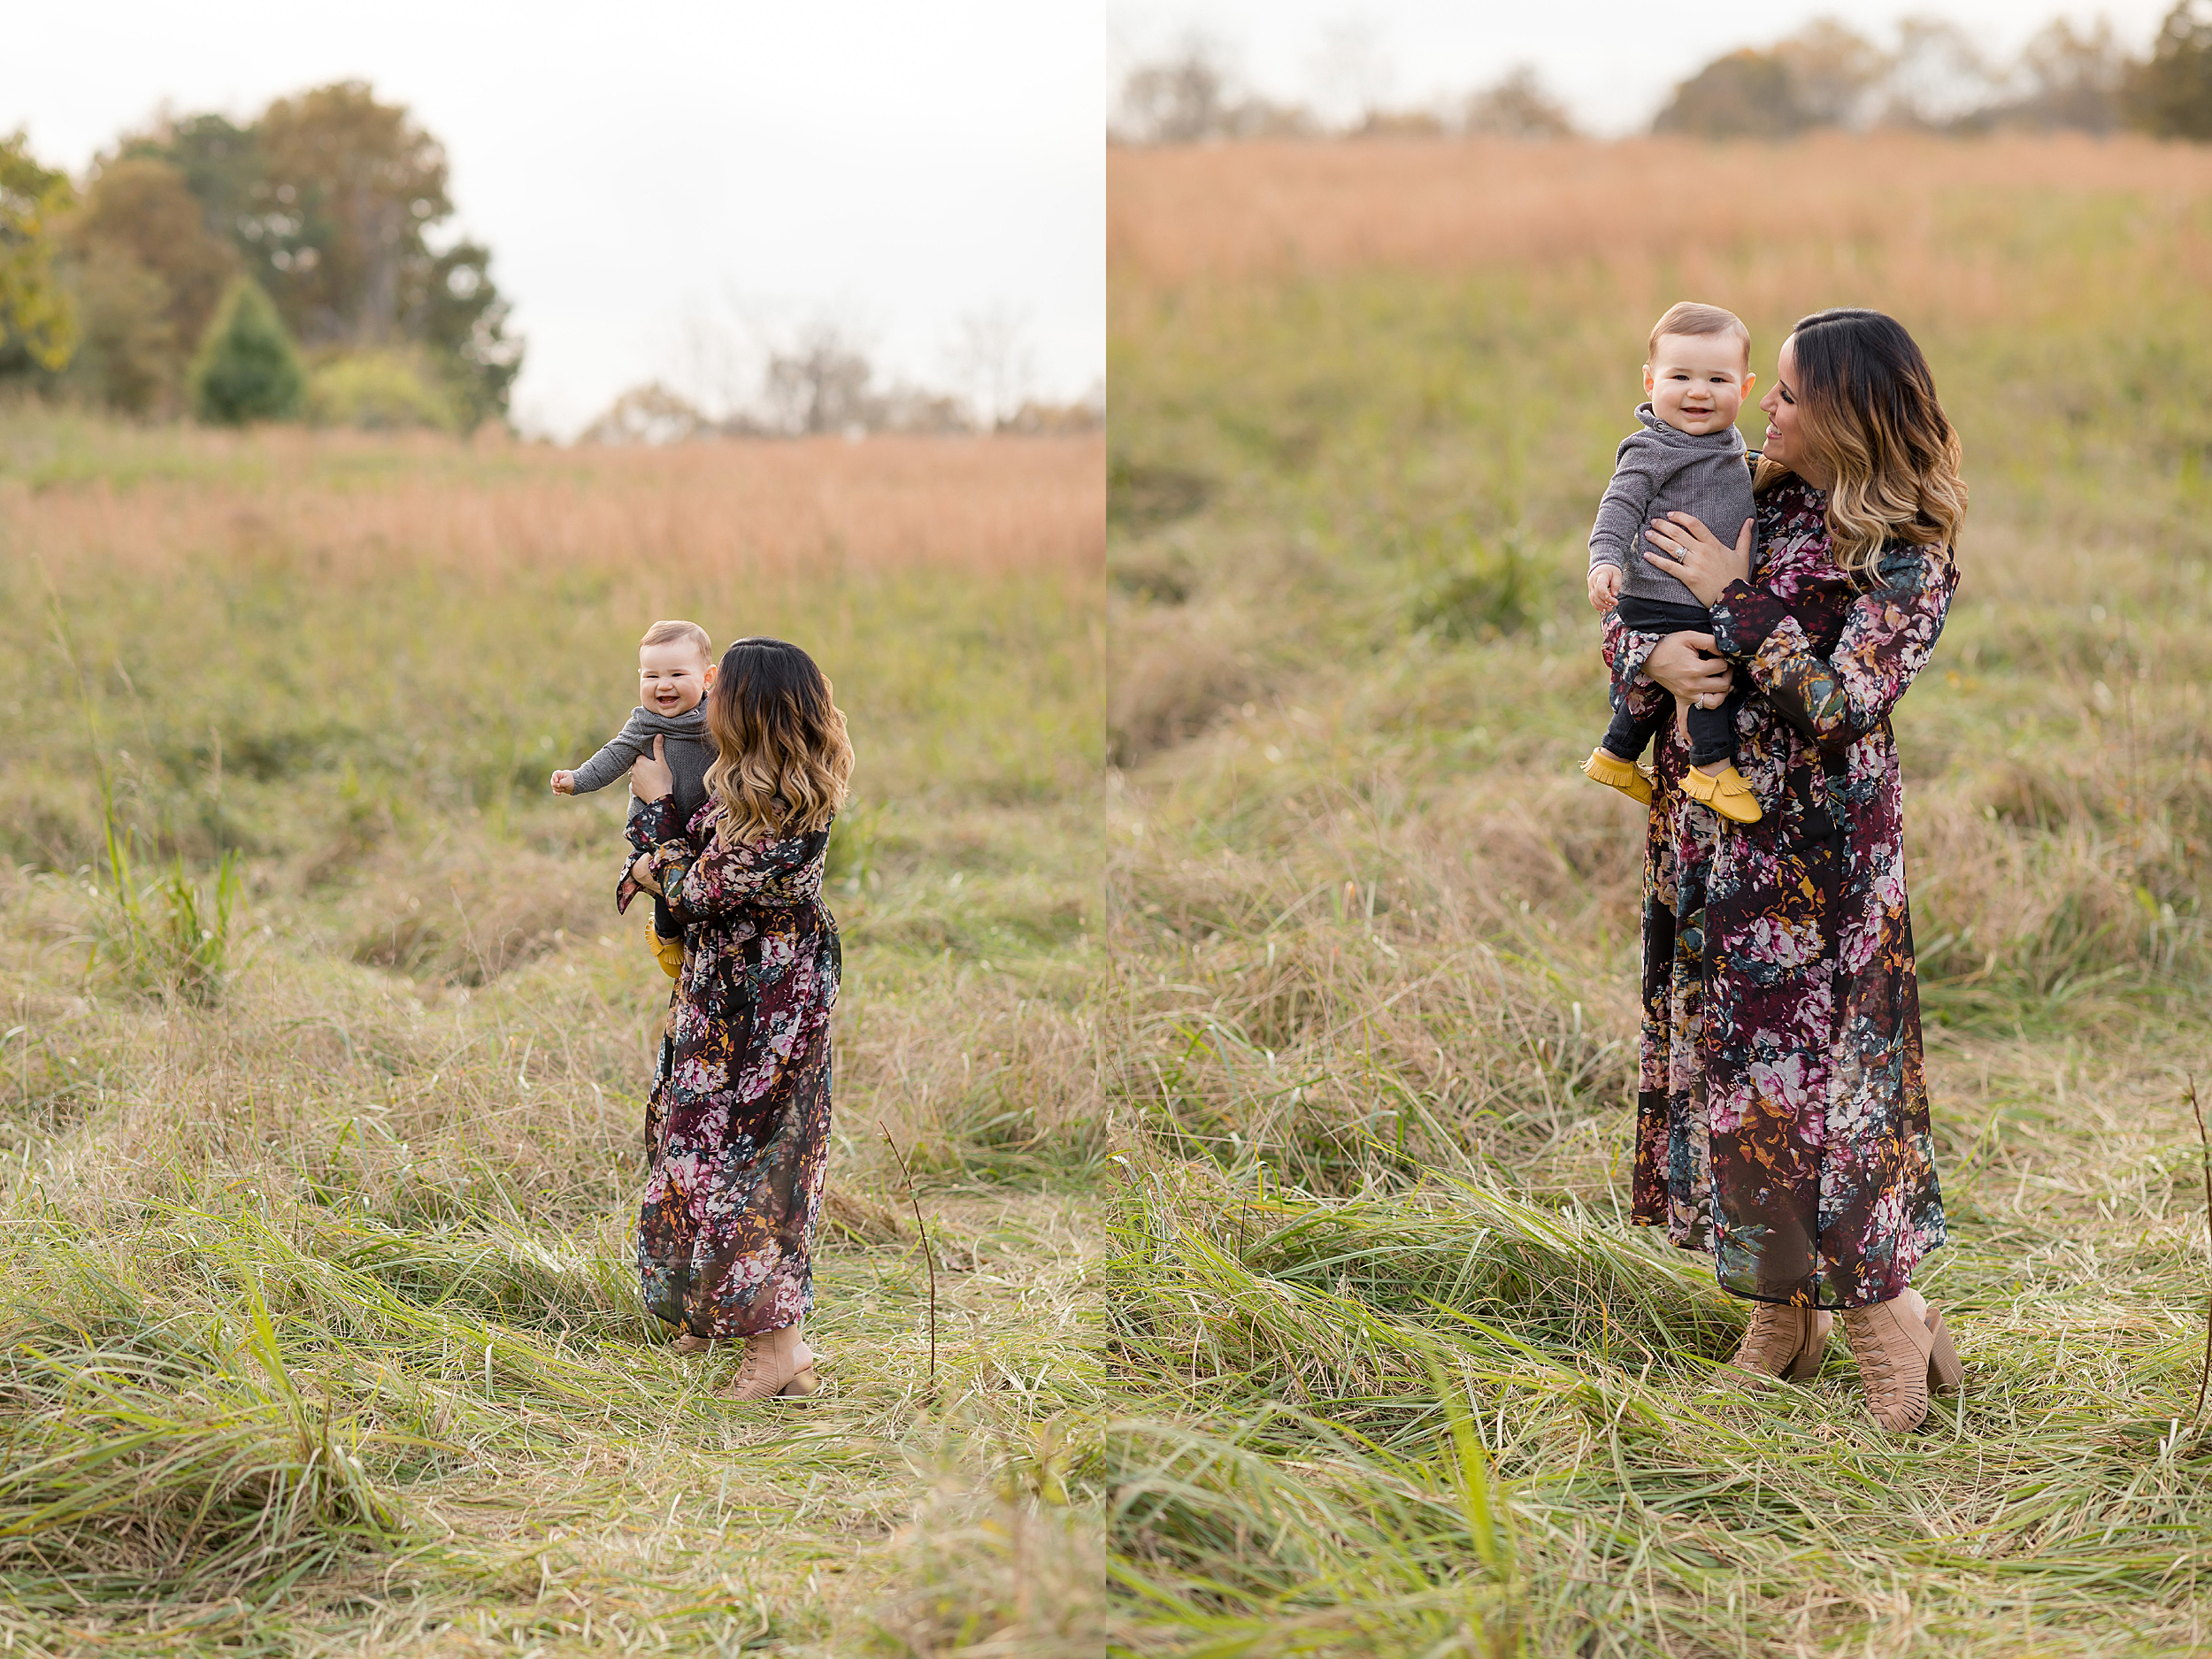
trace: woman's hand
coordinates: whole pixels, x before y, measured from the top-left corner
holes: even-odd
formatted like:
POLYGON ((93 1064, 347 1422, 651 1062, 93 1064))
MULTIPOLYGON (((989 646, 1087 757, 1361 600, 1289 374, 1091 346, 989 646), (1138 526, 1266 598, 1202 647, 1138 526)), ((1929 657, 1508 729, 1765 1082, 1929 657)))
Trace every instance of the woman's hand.
POLYGON ((650 855, 640 855, 632 866, 631 876, 640 887, 657 895, 663 893, 650 855))
POLYGON ((641 756, 633 764, 630 774, 631 792, 641 802, 656 802, 667 796, 672 792, 672 771, 664 759, 663 737, 656 735, 651 757, 641 756))
POLYGON ((1711 634, 1685 632, 1666 635, 1647 657, 1643 669, 1645 676, 1679 698, 1708 707, 1717 707, 1734 685, 1733 670, 1725 659, 1717 655, 1717 642, 1711 634))
POLYGON ((1676 511, 1662 520, 1654 520, 1647 538, 1663 552, 1646 552, 1647 563, 1681 581, 1706 606, 1717 603, 1731 580, 1749 580, 1755 521, 1747 518, 1732 549, 1722 542, 1694 516, 1676 511))

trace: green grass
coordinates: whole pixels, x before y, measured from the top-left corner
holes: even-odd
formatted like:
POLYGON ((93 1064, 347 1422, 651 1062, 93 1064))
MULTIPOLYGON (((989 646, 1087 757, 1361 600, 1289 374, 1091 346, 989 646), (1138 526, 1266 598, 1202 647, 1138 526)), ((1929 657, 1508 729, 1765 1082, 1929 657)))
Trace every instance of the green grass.
POLYGON ((929 1651, 1011 1628, 1047 1639, 1096 1618, 1097 1523, 1069 1494, 1067 1468, 1106 1387, 1084 1265, 1102 1253, 1102 1113, 1079 1055, 1097 931, 1095 579, 1040 558, 1004 575, 900 565, 815 575, 724 572, 659 586, 652 609, 803 641, 833 676, 863 759, 829 872, 848 949, 832 1198, 817 1276, 826 1393, 804 1409, 734 1412, 716 1394, 733 1361, 681 1362, 638 1307, 632 1239, 645 1088, 667 988, 634 916, 612 915, 619 799, 557 800, 544 774, 590 753, 628 708, 641 606, 613 569, 517 558, 488 570, 405 545, 385 565, 334 565, 288 515, 294 492, 427 483, 590 492, 624 457, 339 442, 328 447, 117 428, 25 407, 0 417, 0 706, 9 718, 0 930, 0 1642, 28 1651, 929 1651), (82 554, 84 526, 150 492, 178 505, 170 541, 104 559, 82 554), (878 1126, 913 1150, 941 1279, 933 1392, 925 1267, 878 1126))
POLYGON ((1960 1340, 1968 1386, 1908 1441, 1873 1430, 1840 1341, 1809 1386, 1744 1391, 1720 1370, 1744 1318, 1701 1262, 1625 1224, 1640 826, 1571 772, 1604 712, 1578 549, 1670 271, 1358 271, 1159 287, 1115 273, 1109 576, 872 563, 772 574, 653 572, 649 610, 803 641, 835 679, 862 759, 830 872, 849 967, 816 1339, 827 1386, 808 1407, 739 1413, 638 1314, 630 1254, 642 1100, 665 984, 608 899, 618 803, 550 798, 542 774, 595 747, 626 706, 636 573, 577 559, 441 563, 436 526, 367 561, 319 542, 332 502, 397 485, 574 503, 628 488, 620 457, 126 430, 37 409, 0 415, 0 835, 12 864, 0 902, 0 1643, 45 1653, 775 1651, 803 1655, 2138 1655, 2207 1647, 2208 1448, 2192 1420, 2212 1266, 2184 1079, 2212 1074, 2204 1010, 2212 567, 2201 384, 2212 341, 2193 281, 2204 210, 2145 189, 1951 200, 1926 227, 1969 274, 2002 256, 2008 283, 1951 288, 1906 243, 1724 250, 1700 272, 1743 287, 1763 367, 1795 303, 1776 275, 1908 311, 1967 440, 1974 500, 1960 607, 1899 718, 1939 1159, 1955 1238, 1922 1279, 1960 1340), (941 1280, 933 1391, 924 1263, 879 1124, 910 1151, 941 1280), (147 499, 180 503, 159 548, 75 553, 147 499))
POLYGON ((1106 1547, 1132 1649, 1191 1654, 2134 1654, 2202 1648, 2212 1424, 2192 1425, 2212 1266, 2184 1075, 2210 1070, 2205 899, 2212 782, 2203 737, 2212 603, 2200 382, 2212 365, 2212 332, 2188 296, 2205 204, 2023 190, 1952 201, 1872 247, 1705 249, 1696 294, 1745 310, 1763 376, 1789 319, 1832 299, 1895 307, 1922 339, 1965 442, 1973 491, 1960 602, 1933 664, 1897 714, 1938 1147, 1954 1240, 1922 1277, 1967 1356, 1967 1389, 1909 1442, 1873 1431, 1840 1338, 1812 1386, 1743 1393, 1718 1372, 1743 1318, 1709 1272, 1625 1222, 1640 823, 1573 775, 1605 712, 1579 546, 1631 403, 1642 335, 1680 279, 1600 257, 1537 271, 1310 271, 1171 285, 1125 268, 1112 294, 1111 757, 1112 921, 1121 1025, 1114 1087, 1138 1127, 1107 1290, 1115 1346, 1150 1420, 1118 1442, 1106 1547), (2001 300, 1927 272, 1932 257, 1962 273, 2005 249, 2001 300))

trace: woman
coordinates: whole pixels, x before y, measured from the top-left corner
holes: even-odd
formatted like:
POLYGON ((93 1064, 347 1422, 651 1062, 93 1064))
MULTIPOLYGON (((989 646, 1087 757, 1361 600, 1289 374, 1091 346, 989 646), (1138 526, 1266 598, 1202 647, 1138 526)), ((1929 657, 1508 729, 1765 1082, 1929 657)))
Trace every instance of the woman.
POLYGON ((675 1347, 690 1353, 741 1336, 745 1355, 731 1392, 740 1400, 813 1393, 817 1378, 801 1326, 812 1304, 810 1256, 823 1193, 831 1111, 831 1016, 841 964, 834 921, 819 900, 830 825, 844 800, 854 757, 828 681, 802 649, 780 641, 749 638, 729 647, 707 703, 706 725, 719 756, 705 774, 710 800, 688 826, 677 821, 669 769, 657 754, 632 768, 632 790, 645 805, 644 852, 626 872, 617 899, 623 910, 640 889, 661 894, 685 933, 685 950, 647 1111, 649 1175, 639 1221, 639 1260, 646 1308, 680 1330, 675 1347))
POLYGON ((1650 530, 1653 564, 1680 579, 1713 612, 1711 634, 1640 635, 1608 623, 1607 654, 1618 684, 1641 700, 1675 695, 1716 705, 1745 677, 1737 763, 1766 811, 1755 826, 1723 826, 1676 787, 1686 757, 1678 734, 1662 744, 1647 850, 1643 1035, 1633 1215, 1686 1248, 1710 1248, 1723 1287, 1758 1303, 1736 1363, 1765 1375, 1810 1378, 1838 1310, 1878 1421, 1901 1433, 1926 1419, 1929 1386, 1955 1386, 1960 1365, 1941 1318, 1908 1283, 1917 1263, 1947 1238, 1930 1135, 1902 850, 1901 784, 1889 714, 1931 655, 1958 580, 1953 552, 1965 503, 1957 438, 1939 406, 1926 361, 1902 326, 1880 312, 1838 309, 1806 317, 1782 347, 1756 484, 1760 587, 1748 585, 1753 524, 1730 546, 1685 514, 1650 530))

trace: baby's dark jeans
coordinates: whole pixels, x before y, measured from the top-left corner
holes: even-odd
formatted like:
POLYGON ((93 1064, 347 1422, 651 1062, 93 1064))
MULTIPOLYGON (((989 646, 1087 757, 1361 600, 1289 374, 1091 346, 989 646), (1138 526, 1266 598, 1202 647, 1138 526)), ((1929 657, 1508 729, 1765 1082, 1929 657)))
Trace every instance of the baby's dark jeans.
MULTIPOLYGON (((1735 741, 1734 720, 1744 696, 1740 672, 1734 687, 1720 707, 1710 709, 1693 705, 1686 713, 1692 764, 1702 766, 1733 759, 1735 741)), ((1704 607, 1623 595, 1618 602, 1617 613, 1624 626, 1642 633, 1663 634, 1682 632, 1710 633, 1710 614, 1704 607)), ((1641 720, 1632 716, 1624 695, 1617 701, 1601 746, 1623 760, 1638 760, 1673 711, 1672 698, 1663 700, 1655 710, 1641 720)))

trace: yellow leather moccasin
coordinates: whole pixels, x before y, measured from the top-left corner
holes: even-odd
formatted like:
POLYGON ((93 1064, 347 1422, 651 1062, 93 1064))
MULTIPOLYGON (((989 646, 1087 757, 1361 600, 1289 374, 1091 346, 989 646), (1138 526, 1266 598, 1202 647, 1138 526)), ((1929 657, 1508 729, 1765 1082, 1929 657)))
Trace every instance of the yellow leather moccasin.
POLYGON ((672 979, 680 977, 682 972, 685 941, 681 937, 671 939, 656 933, 651 936, 653 952, 658 964, 666 974, 672 979))
POLYGON ((1601 746, 1582 764, 1581 772, 1593 780, 1621 791, 1640 804, 1647 805, 1654 800, 1651 778, 1636 764, 1616 756, 1601 746))
POLYGON ((1720 818, 1746 826, 1760 821, 1763 815, 1757 799, 1746 780, 1731 763, 1717 773, 1709 775, 1693 767, 1685 772, 1680 783, 1685 793, 1711 808, 1720 818))

